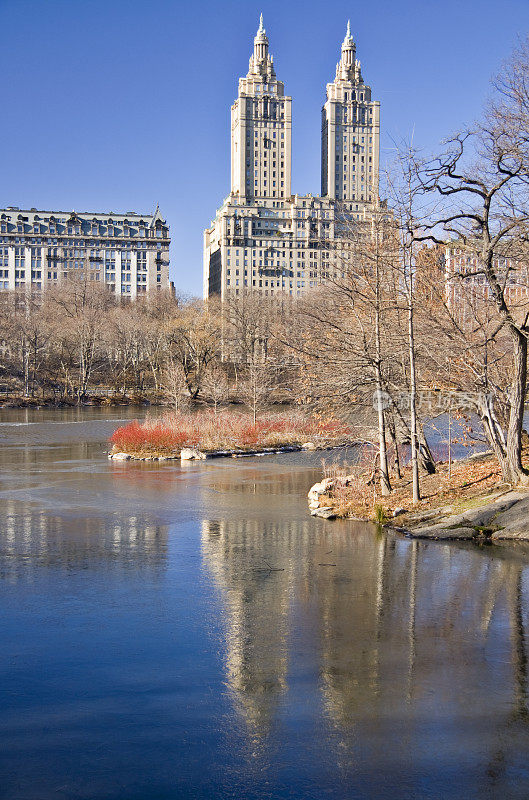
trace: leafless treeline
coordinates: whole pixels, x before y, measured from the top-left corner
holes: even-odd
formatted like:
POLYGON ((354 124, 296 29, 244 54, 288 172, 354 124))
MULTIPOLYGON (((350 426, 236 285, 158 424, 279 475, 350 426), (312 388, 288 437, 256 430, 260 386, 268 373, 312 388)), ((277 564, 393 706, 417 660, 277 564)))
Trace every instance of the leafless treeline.
POLYGON ((119 306, 104 288, 82 281, 72 282, 63 287, 46 292, 43 296, 16 292, 4 293, 0 296, 0 334, 3 345, 2 372, 1 379, 5 387, 24 395, 81 399, 90 387, 106 385, 118 390, 128 387, 140 390, 158 376, 160 360, 160 342, 156 322, 165 319, 173 303, 167 296, 157 296, 155 304, 119 306))
POLYGON ((4 391, 28 397, 81 401, 89 394, 106 391, 131 396, 157 396, 178 405, 204 398, 216 407, 230 398, 245 401, 255 413, 268 402, 274 388, 291 382, 284 379, 294 368, 285 347, 273 333, 278 311, 274 303, 264 304, 261 298, 245 298, 244 303, 226 302, 223 308, 212 300, 206 305, 199 300, 176 298, 169 294, 160 293, 132 302, 120 303, 103 287, 82 280, 72 281, 39 295, 15 291, 0 294, 0 340, 2 344, 0 382, 4 391))

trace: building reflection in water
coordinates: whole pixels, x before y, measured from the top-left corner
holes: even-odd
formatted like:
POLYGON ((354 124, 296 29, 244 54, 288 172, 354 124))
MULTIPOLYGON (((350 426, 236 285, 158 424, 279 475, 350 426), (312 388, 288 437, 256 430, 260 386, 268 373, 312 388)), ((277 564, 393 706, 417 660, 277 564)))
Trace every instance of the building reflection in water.
MULTIPOLYGON (((202 558, 220 592, 225 612, 225 661, 226 681, 254 744, 268 735, 276 720, 286 693, 288 672, 293 592, 300 554, 296 550, 308 537, 310 524, 303 495, 308 478, 306 465, 288 465, 288 456, 271 469, 264 463, 257 466, 242 463, 237 470, 218 473, 214 482, 216 519, 205 519, 202 523, 202 558), (300 505, 301 514, 297 513, 296 502, 300 505)), ((316 461, 314 465, 314 481, 322 468, 316 461)))
POLYGON ((330 728, 328 746, 335 747, 337 765, 347 772, 359 761, 359 739, 367 727, 383 758, 388 736, 397 738, 393 754, 404 763, 419 729, 437 719, 453 718, 472 739, 465 727, 467 718, 476 721, 479 747, 489 752, 485 784, 490 785, 502 764, 506 767, 513 742, 528 744, 527 667, 525 569, 529 559, 529 548, 482 548, 403 540, 376 532, 372 527, 350 523, 322 523, 311 520, 275 518, 273 508, 266 517, 243 519, 236 508, 233 519, 205 520, 202 525, 202 554, 206 565, 222 595, 226 618, 226 678, 252 737, 266 737, 277 720, 282 702, 286 702, 292 676, 306 665, 319 665, 313 674, 330 728), (513 711, 506 717, 501 712, 508 701, 513 711), (487 696, 495 711, 486 706, 487 696))
POLYGON ((226 680, 252 737, 258 739, 269 732, 285 690, 288 665, 288 638, 290 574, 288 569, 274 567, 277 540, 285 534, 283 527, 273 525, 264 531, 260 521, 254 520, 222 521, 202 521, 202 553, 217 587, 222 590, 225 613, 226 637, 225 660, 226 680), (259 542, 259 559, 254 560, 255 542, 259 542))
POLYGON ((2 534, 0 545, 0 576, 2 580, 14 582, 20 579, 29 580, 44 568, 68 570, 85 569, 123 571, 146 569, 156 571, 165 569, 167 554, 167 542, 168 526, 153 524, 152 520, 139 514, 96 516, 69 516, 51 513, 30 505, 3 499, 0 515, 0 523, 2 534))

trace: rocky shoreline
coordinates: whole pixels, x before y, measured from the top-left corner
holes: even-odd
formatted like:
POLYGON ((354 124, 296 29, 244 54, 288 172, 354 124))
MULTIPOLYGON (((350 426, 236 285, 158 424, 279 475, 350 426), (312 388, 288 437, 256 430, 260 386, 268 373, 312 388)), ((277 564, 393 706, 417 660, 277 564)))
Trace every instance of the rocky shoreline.
MULTIPOLYGON (((458 489, 464 488, 465 493, 454 491, 434 492, 419 505, 413 508, 405 508, 395 504, 399 498, 393 500, 393 506, 378 506, 382 511, 382 519, 375 520, 367 515, 367 508, 360 515, 339 500, 338 495, 346 496, 348 487, 357 480, 354 475, 326 478, 312 487, 307 495, 311 515, 328 519, 344 518, 376 523, 387 530, 410 538, 440 540, 469 540, 483 543, 503 540, 520 541, 529 541, 529 489, 511 487, 503 484, 492 473, 484 476, 493 481, 495 485, 483 486, 484 478, 462 484, 458 489)), ((488 452, 469 457, 458 462, 458 468, 478 466, 487 470, 496 464, 488 452)), ((442 482, 442 474, 437 481, 442 482)))
POLYGON ((332 445, 320 445, 309 441, 300 445, 288 445, 271 448, 243 449, 204 451, 193 448, 184 448, 178 453, 169 455, 159 454, 133 454, 121 452, 110 452, 108 456, 109 460, 122 461, 172 461, 176 460, 185 461, 200 461, 218 458, 239 458, 271 455, 305 451, 327 451, 343 447, 344 443, 332 445))
POLYGON ((481 498, 479 507, 457 514, 449 507, 407 515, 405 526, 389 525, 384 526, 412 538, 445 540, 476 540, 480 541, 513 540, 529 540, 529 490, 518 490, 503 491, 481 498))

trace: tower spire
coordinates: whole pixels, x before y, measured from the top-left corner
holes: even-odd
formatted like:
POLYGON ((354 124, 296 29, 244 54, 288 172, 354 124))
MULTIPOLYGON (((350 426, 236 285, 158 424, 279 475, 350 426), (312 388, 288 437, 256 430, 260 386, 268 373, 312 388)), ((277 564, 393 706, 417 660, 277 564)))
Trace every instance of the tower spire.
POLYGON ((273 67, 272 58, 268 53, 269 42, 264 25, 262 12, 260 18, 259 27, 254 38, 254 48, 253 55, 250 61, 250 72, 256 74, 258 73, 264 76, 269 73, 271 77, 275 77, 273 67))
POLYGON ((355 66, 356 48, 353 36, 351 35, 350 20, 347 23, 346 35, 341 47, 341 59, 337 67, 337 77, 340 77, 345 80, 354 80, 355 76, 355 66))

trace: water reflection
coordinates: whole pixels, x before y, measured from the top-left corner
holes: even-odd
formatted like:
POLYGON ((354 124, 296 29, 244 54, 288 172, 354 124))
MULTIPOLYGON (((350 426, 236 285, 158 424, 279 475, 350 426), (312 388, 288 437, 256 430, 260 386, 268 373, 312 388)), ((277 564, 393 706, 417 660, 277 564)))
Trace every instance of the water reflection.
MULTIPOLYGON (((420 739, 450 729, 469 759, 483 760, 483 779, 488 787, 497 781, 499 770, 515 770, 529 745, 526 624, 528 608, 524 588, 528 547, 470 548, 395 539, 362 526, 277 520, 272 508, 266 520, 230 519, 205 520, 202 524, 202 557, 222 597, 225 620, 225 675, 239 713, 244 716, 250 737, 267 737, 278 727, 285 702, 309 664, 315 663, 321 702, 330 725, 326 740, 344 776, 357 776, 359 760, 365 759, 366 736, 373 750, 372 758, 403 765, 409 761, 409 747, 423 749, 420 739), (299 662, 297 631, 303 626, 304 645, 313 651, 299 662)), ((462 757, 453 741, 448 749, 455 765, 462 757)))
POLYGON ((225 591, 224 604, 226 616, 225 672, 227 684, 233 693, 237 707, 245 719, 252 736, 258 738, 269 733, 286 687, 287 668, 289 593, 291 583, 288 569, 274 567, 278 539, 285 536, 285 528, 277 525, 265 532, 259 520, 240 520, 231 522, 223 521, 202 521, 202 553, 217 586, 225 591), (260 556, 255 560, 256 548, 260 556))
POLYGON ((513 656, 513 664, 515 692, 514 709, 514 714, 525 722, 529 721, 527 702, 527 649, 525 628, 523 618, 522 569, 518 566, 514 567, 510 566, 511 576, 506 582, 508 589, 508 597, 510 620, 510 628, 513 656))
POLYGON ((73 796, 118 800, 124 797, 292 799, 355 798, 472 800, 528 797, 527 753, 529 749, 527 617, 529 546, 520 544, 484 547, 411 541, 387 536, 366 525, 313 519, 307 514, 306 491, 322 472, 318 454, 196 464, 113 464, 105 456, 108 420, 67 423, 55 436, 47 422, 18 438, 11 430, 0 449, 0 590, 3 614, 0 665, 5 702, 0 717, 0 778, 5 798, 73 796))
POLYGON ((137 514, 115 517, 97 517, 56 515, 15 501, 3 500, 0 515, 0 579, 15 582, 19 580, 29 581, 45 569, 57 569, 70 571, 87 570, 99 572, 103 569, 116 573, 141 569, 157 571, 164 569, 166 563, 168 526, 153 523, 148 517, 137 514))

